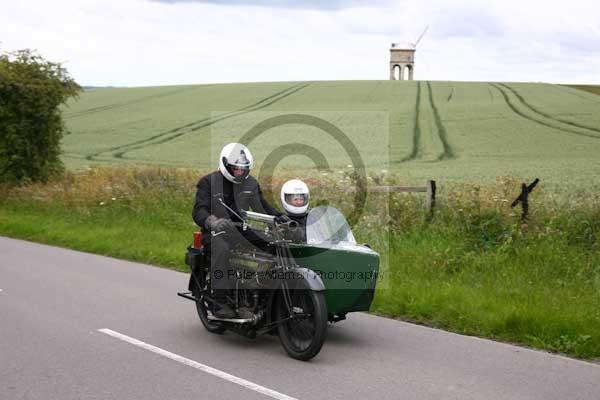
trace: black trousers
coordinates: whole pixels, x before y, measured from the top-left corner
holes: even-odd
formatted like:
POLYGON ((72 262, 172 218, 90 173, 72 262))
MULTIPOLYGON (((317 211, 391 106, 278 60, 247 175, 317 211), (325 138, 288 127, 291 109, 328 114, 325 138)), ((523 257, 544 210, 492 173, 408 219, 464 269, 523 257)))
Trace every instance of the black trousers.
POLYGON ((230 266, 229 261, 230 251, 234 248, 241 246, 244 248, 256 248, 262 251, 268 251, 268 244, 267 239, 264 234, 249 229, 245 231, 237 229, 232 232, 215 232, 214 236, 208 232, 203 235, 203 242, 204 248, 211 260, 211 287, 215 290, 220 290, 233 289, 235 281, 235 271, 230 266))

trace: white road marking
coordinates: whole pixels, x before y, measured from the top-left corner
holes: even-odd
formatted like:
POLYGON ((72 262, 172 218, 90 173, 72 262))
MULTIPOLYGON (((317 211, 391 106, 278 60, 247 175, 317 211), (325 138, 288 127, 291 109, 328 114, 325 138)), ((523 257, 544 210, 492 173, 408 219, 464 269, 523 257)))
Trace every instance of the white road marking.
POLYGON ((278 400, 298 400, 294 398, 267 388, 254 383, 200 363, 162 349, 109 329, 98 329, 98 331, 136 346, 181 363, 212 375, 236 384, 278 400))

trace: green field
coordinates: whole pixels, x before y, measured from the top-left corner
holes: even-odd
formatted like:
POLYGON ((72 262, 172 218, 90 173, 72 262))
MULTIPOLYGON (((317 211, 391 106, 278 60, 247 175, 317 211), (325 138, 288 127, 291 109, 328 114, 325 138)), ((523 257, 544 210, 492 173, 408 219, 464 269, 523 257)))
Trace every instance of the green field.
MULTIPOLYGON (((532 83, 482 83, 407 81, 327 81, 321 82, 288 82, 101 89, 87 91, 65 108, 67 126, 71 133, 63 139, 64 162, 72 169, 99 164, 151 164, 209 169, 216 165, 218 151, 224 143, 239 140, 252 126, 271 117, 292 113, 300 113, 319 117, 333 124, 346 134, 357 149, 370 174, 377 174, 383 170, 394 172, 407 184, 422 183, 426 178, 444 182, 491 182, 501 175, 525 179, 540 178, 544 186, 555 192, 577 189, 592 190, 600 171, 600 96, 568 86, 532 83)), ((335 139, 315 127, 289 123, 267 131, 250 144, 259 167, 278 146, 294 144, 300 150, 311 147, 323 154, 331 169, 346 169, 355 163, 335 139)), ((315 163, 305 155, 291 155, 278 164, 278 168, 301 170, 300 175, 308 173, 315 163)))

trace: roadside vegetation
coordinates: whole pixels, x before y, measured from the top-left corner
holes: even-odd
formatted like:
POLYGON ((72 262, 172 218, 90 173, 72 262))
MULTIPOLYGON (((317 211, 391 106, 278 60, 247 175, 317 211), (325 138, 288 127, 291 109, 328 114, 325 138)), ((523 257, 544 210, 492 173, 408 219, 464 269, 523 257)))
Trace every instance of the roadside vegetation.
MULTIPOLYGON (((427 218, 420 195, 369 193, 363 215, 354 230, 359 242, 367 242, 382 255, 382 277, 371 312, 412 321, 461 333, 517 343, 587 359, 600 359, 600 195, 596 192, 578 192, 565 197, 555 197, 542 186, 532 193, 530 219, 525 225, 520 222, 520 211, 511 209, 510 203, 518 193, 519 180, 503 178, 485 186, 461 185, 442 187, 433 220, 427 218)), ((124 168, 96 168, 66 173, 63 178, 47 183, 0 189, 0 235, 32 240, 187 271, 182 255, 196 228, 191 219, 191 209, 199 172, 185 169, 128 167, 124 168)), ((313 204, 328 202, 348 213, 353 209, 352 198, 342 191, 353 178, 350 173, 337 173, 308 180, 313 189, 313 204)), ((369 185, 403 184, 396 174, 381 174, 369 176, 369 185)), ((429 95, 429 88, 424 85, 421 95, 429 95)))
POLYGON ((47 61, 33 50, 21 50, 14 52, 0 51, 0 183, 19 184, 32 181, 45 181, 62 172, 63 165, 60 159, 60 142, 65 130, 60 108, 68 99, 76 96, 80 88, 60 63, 47 61))

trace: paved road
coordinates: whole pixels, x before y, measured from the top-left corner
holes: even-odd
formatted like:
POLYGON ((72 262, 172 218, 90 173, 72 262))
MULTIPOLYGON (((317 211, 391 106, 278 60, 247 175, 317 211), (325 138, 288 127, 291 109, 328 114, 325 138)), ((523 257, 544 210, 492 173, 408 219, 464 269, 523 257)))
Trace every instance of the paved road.
POLYGON ((208 334, 201 326, 192 303, 175 295, 188 282, 186 274, 135 263, 0 237, 0 399, 233 399, 295 398, 300 399, 487 399, 600 399, 600 366, 544 353, 471 337, 467 337, 365 314, 356 314, 329 329, 327 340, 321 353, 309 363, 288 359, 275 336, 250 340, 230 333, 220 336, 208 334), (145 343, 136 345, 104 333, 99 329, 107 329, 145 343), (174 354, 175 361, 164 355, 174 354), (246 381, 235 383, 238 377, 246 381))

